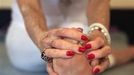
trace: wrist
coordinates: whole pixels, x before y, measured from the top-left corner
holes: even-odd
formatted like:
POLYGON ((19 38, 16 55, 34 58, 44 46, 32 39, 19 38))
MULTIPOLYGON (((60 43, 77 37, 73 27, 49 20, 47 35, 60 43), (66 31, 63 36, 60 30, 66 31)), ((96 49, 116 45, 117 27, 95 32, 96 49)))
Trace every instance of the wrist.
POLYGON ((111 38, 109 33, 105 26, 100 23, 94 23, 90 25, 89 28, 89 34, 93 34, 92 35, 94 38, 99 36, 100 37, 101 37, 106 40, 107 44, 109 44, 110 46, 111 42, 111 38))
POLYGON ((93 40, 99 37, 100 38, 104 39, 105 43, 106 41, 106 39, 104 35, 103 36, 103 32, 102 34, 99 30, 95 30, 89 33, 88 34, 91 40, 93 40))
POLYGON ((44 51, 44 47, 45 48, 43 44, 42 44, 44 39, 47 35, 47 33, 45 32, 40 32, 38 35, 37 40, 36 38, 37 42, 37 47, 40 49, 41 53, 43 49, 44 51))

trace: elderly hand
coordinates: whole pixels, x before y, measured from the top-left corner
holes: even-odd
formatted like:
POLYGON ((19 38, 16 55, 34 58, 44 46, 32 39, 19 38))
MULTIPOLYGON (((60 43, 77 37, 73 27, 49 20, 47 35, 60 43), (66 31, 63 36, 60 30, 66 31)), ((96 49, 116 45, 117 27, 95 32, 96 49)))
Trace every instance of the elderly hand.
MULTIPOLYGON (((93 69, 93 73, 98 73, 102 72, 106 69, 108 68, 109 64, 109 60, 107 58, 110 53, 111 53, 111 49, 109 45, 107 43, 104 35, 100 32, 96 30, 97 31, 95 31, 90 34, 89 35, 90 40, 89 42, 85 42, 87 43, 82 47, 86 48, 84 49, 88 51, 84 52, 86 53, 87 59, 89 59, 90 64, 86 65, 88 64, 83 64, 87 61, 83 62, 80 62, 84 59, 86 58, 82 58, 82 60, 80 59, 76 59, 84 56, 77 57, 77 55, 75 58, 75 56, 71 59, 58 59, 58 62, 56 58, 56 65, 55 65, 57 68, 56 67, 56 70, 59 68, 58 70, 60 71, 66 70, 67 73, 67 71, 70 72, 70 70, 68 69, 73 68, 74 68, 76 73, 76 70, 78 74, 80 74, 82 70, 81 68, 81 71, 78 71, 80 70, 78 69, 83 67, 81 66, 80 65, 81 64, 85 65, 89 67, 90 67, 90 70, 92 65, 93 69), (77 64, 77 61, 79 61, 79 68, 75 65, 77 64), (72 64, 72 63, 74 64, 70 66, 69 63, 72 64), (67 65, 69 66, 66 66, 67 65), (58 67, 57 66, 58 65, 58 66, 58 67)), ((55 74, 52 68, 52 67, 49 66, 48 68, 48 72, 50 73, 54 73, 55 74)), ((73 69, 71 72, 74 72, 73 69)), ((63 72, 58 72, 61 73, 63 72)), ((52 75, 54 74, 49 74, 52 75)), ((89 72, 88 70, 87 72, 89 72)))
POLYGON ((86 52, 87 59, 91 61, 91 60, 93 61, 89 63, 91 64, 93 68, 92 72, 93 70, 93 73, 96 73, 94 74, 102 72, 108 68, 110 64, 109 61, 108 56, 111 52, 111 48, 109 44, 108 44, 106 39, 104 35, 105 34, 103 34, 98 30, 94 30, 93 32, 89 34, 90 41, 88 42, 84 45, 86 49, 88 49, 86 52))
MULTIPOLYGON (((74 54, 76 55, 72 57, 74 58, 68 59, 59 58, 57 59, 53 59, 53 63, 49 63, 47 68, 49 75, 92 75, 92 70, 90 65, 89 64, 87 59, 86 58, 84 54, 74 54)), ((66 39, 66 40, 71 42, 72 43, 77 43, 78 45, 78 42, 70 39, 66 39)))
POLYGON ((58 58, 69 58, 73 56, 75 51, 75 53, 79 53, 80 55, 80 53, 85 51, 85 50, 82 46, 77 44, 71 43, 70 42, 65 40, 64 38, 67 38, 72 39, 76 41, 85 42, 88 40, 87 36, 81 32, 77 29, 73 28, 58 28, 60 29, 55 29, 47 31, 44 35, 40 40, 39 46, 46 51, 45 52, 45 53, 47 57, 58 58))

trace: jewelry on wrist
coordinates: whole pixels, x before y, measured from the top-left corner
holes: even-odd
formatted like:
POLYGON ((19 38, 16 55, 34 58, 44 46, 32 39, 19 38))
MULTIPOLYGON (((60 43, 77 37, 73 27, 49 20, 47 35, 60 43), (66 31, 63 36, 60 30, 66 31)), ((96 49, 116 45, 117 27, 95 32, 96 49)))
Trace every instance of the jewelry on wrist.
POLYGON ((93 32, 94 30, 98 30, 103 33, 109 45, 110 43, 111 45, 111 38, 109 33, 105 26, 100 23, 94 23, 90 25, 89 28, 89 33, 93 32))
POLYGON ((108 55, 110 66, 109 64, 109 68, 113 67, 115 64, 115 59, 113 55, 111 54, 109 55, 108 55))

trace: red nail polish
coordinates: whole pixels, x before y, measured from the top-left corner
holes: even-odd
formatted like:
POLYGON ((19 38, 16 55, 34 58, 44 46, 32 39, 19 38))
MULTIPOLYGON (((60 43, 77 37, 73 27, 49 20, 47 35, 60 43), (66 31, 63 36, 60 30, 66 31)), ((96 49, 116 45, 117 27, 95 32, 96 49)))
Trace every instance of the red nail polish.
POLYGON ((86 49, 90 49, 91 48, 91 44, 88 44, 84 45, 86 49))
POLYGON ((75 53, 72 51, 67 51, 66 54, 68 56, 73 56, 75 53))
POLYGON ((82 40, 86 42, 88 41, 88 38, 84 35, 82 35, 81 37, 81 41, 82 40))
POLYGON ((95 74, 99 73, 101 71, 99 70, 101 69, 97 68, 92 72, 95 74))
POLYGON ((94 54, 90 54, 86 57, 90 60, 91 60, 95 58, 95 55, 94 54))
POLYGON ((86 51, 85 47, 79 47, 79 52, 85 52, 86 51))

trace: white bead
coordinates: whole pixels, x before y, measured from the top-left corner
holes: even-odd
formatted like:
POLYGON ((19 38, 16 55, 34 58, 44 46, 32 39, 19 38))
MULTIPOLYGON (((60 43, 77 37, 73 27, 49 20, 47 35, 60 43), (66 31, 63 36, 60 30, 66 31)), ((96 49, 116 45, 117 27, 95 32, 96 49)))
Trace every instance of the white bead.
POLYGON ((102 30, 101 31, 104 35, 106 37, 108 44, 111 44, 111 39, 110 35, 108 31, 104 25, 100 23, 94 23, 90 25, 89 30, 91 32, 94 30, 99 29, 97 28, 101 28, 98 30, 102 30))
POLYGON ((105 36, 107 36, 107 33, 104 33, 105 36))
POLYGON ((100 31, 103 33, 106 31, 102 30, 100 31))
POLYGON ((99 29, 99 27, 95 27, 95 29, 99 29))
POLYGON ((95 28, 91 28, 91 31, 95 30, 93 29, 95 28))

